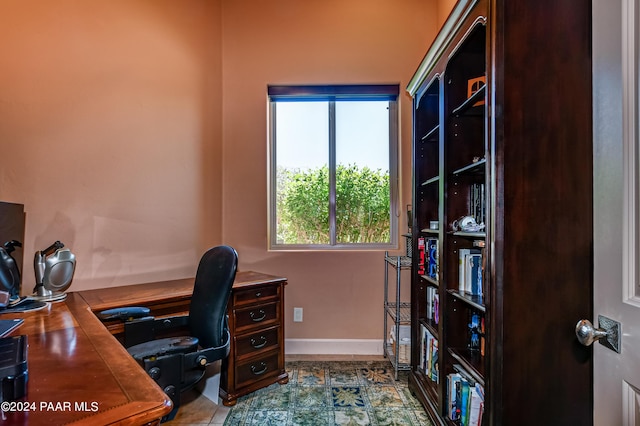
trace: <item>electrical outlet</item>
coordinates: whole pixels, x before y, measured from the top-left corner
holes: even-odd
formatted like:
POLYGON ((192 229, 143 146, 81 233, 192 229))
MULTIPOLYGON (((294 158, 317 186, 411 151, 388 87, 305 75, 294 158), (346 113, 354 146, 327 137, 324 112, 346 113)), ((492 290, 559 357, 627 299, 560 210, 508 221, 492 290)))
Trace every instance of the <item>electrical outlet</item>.
POLYGON ((303 308, 299 307, 294 307, 293 320, 295 322, 302 322, 303 320, 303 308))

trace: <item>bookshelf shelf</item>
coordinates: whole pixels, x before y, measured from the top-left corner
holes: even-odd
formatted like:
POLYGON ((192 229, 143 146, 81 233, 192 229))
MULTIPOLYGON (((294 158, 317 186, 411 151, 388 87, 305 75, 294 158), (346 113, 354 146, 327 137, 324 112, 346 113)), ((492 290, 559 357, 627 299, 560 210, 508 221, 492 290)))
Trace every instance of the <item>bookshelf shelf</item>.
POLYGON ((482 239, 486 238, 486 233, 484 232, 471 232, 455 231, 457 232, 452 232, 451 235, 461 237, 473 239, 482 239))
POLYGON ((437 324, 432 320, 426 319, 422 319, 421 318, 420 323, 421 324, 427 328, 435 337, 438 337, 438 324, 437 324))
POLYGON ((437 237, 439 234, 439 230, 435 230, 426 228, 425 229, 421 229, 420 232, 425 234, 437 237))
POLYGON ((483 298, 482 296, 474 296, 466 294, 460 293, 458 290, 448 289, 447 292, 459 300, 468 305, 483 313, 487 310, 482 302, 483 298))
POLYGON ((453 359, 459 363, 464 368, 465 372, 471 375, 475 381, 483 385, 485 384, 484 377, 484 357, 475 351, 471 351, 467 349, 449 348, 448 350, 453 359))
POLYGON ((425 135, 421 138, 421 141, 426 142, 438 142, 438 134, 440 127, 441 126, 437 125, 432 129, 425 135))
POLYGON ((438 287, 439 285, 438 281, 435 279, 427 275, 420 275, 420 277, 424 279, 427 283, 427 284, 431 286, 438 287))
POLYGON ((463 102, 460 106, 456 108, 452 111, 452 115, 461 116, 465 114, 474 115, 484 115, 484 103, 479 106, 475 106, 479 101, 484 100, 486 89, 486 85, 482 85, 481 87, 463 102))
POLYGON ((474 392, 484 395, 481 425, 524 424, 593 424, 592 382, 593 368, 589 347, 583 351, 566 333, 585 312, 592 312, 592 228, 593 160, 591 119, 592 92, 590 59, 591 3, 574 0, 541 3, 523 0, 458 0, 406 89, 413 98, 412 217, 411 318, 412 353, 409 386, 425 408, 434 425, 460 425, 452 416, 449 386, 464 378, 479 386, 474 392), (485 227, 476 232, 453 231, 452 224, 468 215, 485 227), (425 375, 425 353, 432 353, 437 368, 425 375), (540 335, 523 337, 522 330, 546 330, 540 335), (547 355, 552 347, 558 359, 550 363, 547 355), (533 49, 541 44, 554 43, 554 49, 533 49), (531 306, 544 293, 544 306, 531 306), (557 392, 553 387, 559 380, 567 385, 557 392), (539 229, 548 229, 544 236, 532 229, 531 222, 539 229), (429 229, 432 221, 438 221, 438 230, 429 229), (574 407, 583 407, 578 415, 574 407))
POLYGON ((484 174, 485 172, 486 158, 483 158, 471 163, 458 169, 453 171, 453 175, 474 174, 484 174))
POLYGON ((436 176, 429 179, 428 179, 421 184, 423 186, 424 186, 439 182, 440 180, 440 176, 436 176))

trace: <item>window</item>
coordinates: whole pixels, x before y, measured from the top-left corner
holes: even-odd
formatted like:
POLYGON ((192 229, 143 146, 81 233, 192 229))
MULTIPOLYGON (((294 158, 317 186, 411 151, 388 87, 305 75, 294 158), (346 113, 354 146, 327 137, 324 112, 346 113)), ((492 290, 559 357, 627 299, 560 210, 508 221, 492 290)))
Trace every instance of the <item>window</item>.
POLYGON ((269 86, 270 159, 269 210, 269 240, 271 249, 340 249, 393 248, 397 242, 397 219, 396 215, 398 118, 397 107, 398 85, 351 85, 347 86, 269 86))

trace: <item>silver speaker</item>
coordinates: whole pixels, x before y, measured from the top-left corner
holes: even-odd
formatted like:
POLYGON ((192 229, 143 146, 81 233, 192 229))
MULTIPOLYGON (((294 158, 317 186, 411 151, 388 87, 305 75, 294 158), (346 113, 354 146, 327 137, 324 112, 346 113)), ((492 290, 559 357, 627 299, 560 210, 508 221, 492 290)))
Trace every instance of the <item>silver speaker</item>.
POLYGON ((66 291, 71 284, 75 270, 76 261, 75 256, 69 249, 64 248, 64 244, 59 241, 57 241, 46 249, 35 253, 34 266, 36 281, 36 285, 32 298, 43 301, 57 301, 66 299, 66 291))

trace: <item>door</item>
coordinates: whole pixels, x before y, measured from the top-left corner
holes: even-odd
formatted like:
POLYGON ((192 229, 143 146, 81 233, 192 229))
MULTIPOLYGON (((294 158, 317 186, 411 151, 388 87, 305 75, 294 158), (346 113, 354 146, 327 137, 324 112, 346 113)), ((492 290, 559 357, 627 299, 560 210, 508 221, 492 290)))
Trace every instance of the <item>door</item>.
POLYGON ((594 309, 592 321, 597 327, 599 314, 621 323, 621 352, 617 353, 598 343, 594 343, 594 422, 595 426, 624 425, 640 425, 640 228, 638 203, 640 199, 638 160, 639 147, 638 142, 638 81, 638 9, 640 0, 593 0, 593 85, 594 182, 594 309))

